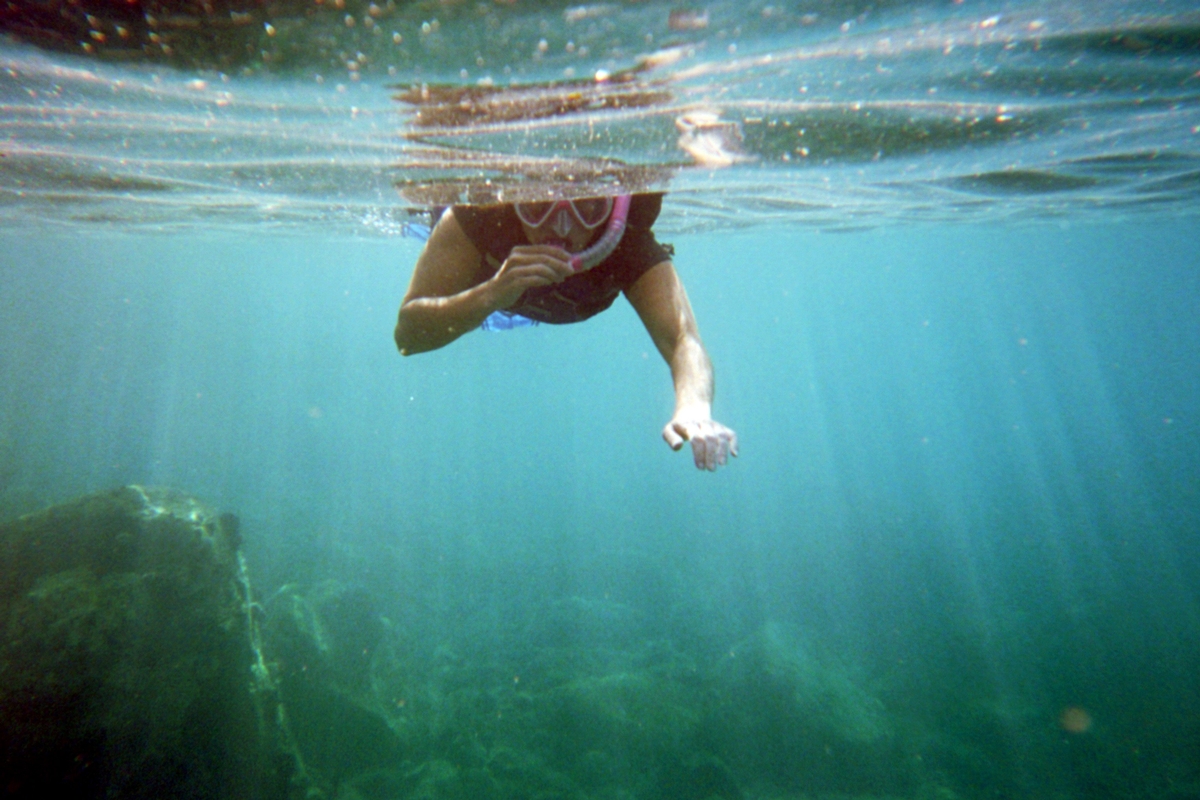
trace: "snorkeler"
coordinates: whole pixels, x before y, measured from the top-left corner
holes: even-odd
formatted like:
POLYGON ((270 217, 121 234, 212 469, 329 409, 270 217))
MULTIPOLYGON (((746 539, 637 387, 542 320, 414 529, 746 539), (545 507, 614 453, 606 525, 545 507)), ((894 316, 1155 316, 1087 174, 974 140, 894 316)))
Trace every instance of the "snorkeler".
POLYGON ((673 416, 661 433, 674 451, 691 441, 696 468, 714 470, 739 452, 736 433, 712 418, 713 373, 710 359, 703 346, 687 295, 670 259, 672 253, 657 241, 651 229, 661 210, 661 193, 485 206, 452 206, 440 216, 419 259, 399 312, 394 338, 402 356, 438 349, 482 325, 497 312, 509 318, 556 324, 580 322, 606 310, 623 291, 671 370, 676 398, 673 416))

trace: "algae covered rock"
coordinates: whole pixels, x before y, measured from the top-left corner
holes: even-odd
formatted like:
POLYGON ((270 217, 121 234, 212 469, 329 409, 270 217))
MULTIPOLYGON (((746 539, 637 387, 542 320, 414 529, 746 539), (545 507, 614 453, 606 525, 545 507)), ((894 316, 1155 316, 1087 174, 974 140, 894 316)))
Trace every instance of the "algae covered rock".
POLYGON ((264 637, 278 681, 281 698, 286 705, 295 745, 313 782, 333 791, 354 775, 381 769, 398 762, 402 756, 401 741, 390 727, 383 706, 395 703, 379 697, 380 673, 386 672, 393 653, 382 648, 386 626, 370 594, 332 579, 312 586, 288 584, 280 588, 268 602, 264 637))
POLYGON ((238 553, 238 525, 233 515, 220 515, 180 492, 131 486, 91 495, 0 525, 0 768, 9 797, 286 798, 294 766, 280 748, 273 720, 265 723, 263 688, 269 680, 257 648, 248 586, 238 553))
POLYGON ((837 659, 824 654, 778 623, 768 623, 733 647, 708 677, 711 701, 700 742, 757 783, 792 792, 897 795, 909 793, 917 780, 910 760, 895 734, 886 709, 837 659))

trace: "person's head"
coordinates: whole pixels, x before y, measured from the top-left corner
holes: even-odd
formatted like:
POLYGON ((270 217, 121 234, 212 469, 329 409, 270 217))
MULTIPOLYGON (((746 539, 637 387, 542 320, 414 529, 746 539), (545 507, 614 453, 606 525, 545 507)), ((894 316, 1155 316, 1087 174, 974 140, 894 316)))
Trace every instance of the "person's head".
POLYGON ((612 213, 614 202, 613 197, 596 197, 567 200, 527 202, 514 204, 514 209, 529 241, 535 244, 551 243, 562 247, 572 253, 580 252, 594 238, 596 231, 605 225, 612 213))

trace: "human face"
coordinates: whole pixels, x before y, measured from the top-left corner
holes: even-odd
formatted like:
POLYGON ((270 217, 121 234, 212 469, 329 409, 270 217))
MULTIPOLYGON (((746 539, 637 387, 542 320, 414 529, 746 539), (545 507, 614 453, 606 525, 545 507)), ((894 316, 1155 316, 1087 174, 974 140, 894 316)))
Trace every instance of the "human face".
POLYGON ((611 197, 573 199, 515 204, 514 209, 530 241, 539 244, 546 243, 559 245, 572 252, 576 252, 589 242, 595 230, 605 224, 611 214, 613 202, 611 197))
POLYGON ((597 197, 571 200, 539 201, 514 204, 514 209, 523 223, 531 228, 540 228, 548 224, 559 236, 566 236, 571 225, 578 224, 590 231, 595 230, 607 221, 613 209, 613 197, 597 197))

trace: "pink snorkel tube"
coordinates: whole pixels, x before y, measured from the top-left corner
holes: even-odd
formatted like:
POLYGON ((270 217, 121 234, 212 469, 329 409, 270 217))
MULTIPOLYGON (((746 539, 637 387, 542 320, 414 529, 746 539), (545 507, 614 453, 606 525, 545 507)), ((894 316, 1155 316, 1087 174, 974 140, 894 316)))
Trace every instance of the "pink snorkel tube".
POLYGON ((631 195, 626 194, 615 197, 609 220, 602 236, 595 244, 570 258, 570 263, 574 272, 579 273, 588 270, 602 262, 616 249, 624 235, 628 213, 631 203, 631 195))

